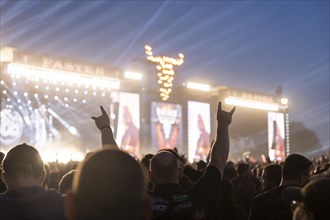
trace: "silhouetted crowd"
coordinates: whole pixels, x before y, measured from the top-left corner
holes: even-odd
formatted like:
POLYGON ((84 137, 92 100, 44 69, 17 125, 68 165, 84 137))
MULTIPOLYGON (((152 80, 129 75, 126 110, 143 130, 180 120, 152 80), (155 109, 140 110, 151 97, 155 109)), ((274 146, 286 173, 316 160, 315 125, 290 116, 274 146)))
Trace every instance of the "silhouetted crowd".
POLYGON ((287 220, 291 219, 318 220, 330 219, 330 152, 318 158, 309 159, 299 154, 291 154, 281 163, 272 162, 264 163, 252 162, 248 160, 237 162, 227 161, 230 148, 228 127, 234 117, 235 107, 229 112, 222 110, 220 101, 217 113, 217 132, 206 161, 189 164, 184 156, 176 149, 163 149, 154 154, 148 154, 139 160, 120 150, 114 138, 108 115, 101 106, 101 116, 91 116, 100 133, 102 146, 99 151, 87 154, 82 162, 71 161, 65 164, 54 162, 45 164, 39 153, 34 147, 24 143, 14 147, 5 155, 1 152, 0 207, 0 220, 24 219, 29 220, 43 220, 125 219, 130 220, 173 219, 252 220, 287 220))

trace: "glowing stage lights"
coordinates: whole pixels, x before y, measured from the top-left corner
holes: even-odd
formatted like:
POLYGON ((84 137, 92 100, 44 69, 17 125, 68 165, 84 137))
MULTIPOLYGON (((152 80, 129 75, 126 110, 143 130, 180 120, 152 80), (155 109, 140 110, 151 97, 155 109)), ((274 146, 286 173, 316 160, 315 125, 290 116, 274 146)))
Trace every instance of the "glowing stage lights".
POLYGON ((169 96, 172 91, 173 82, 175 73, 173 69, 174 66, 180 66, 184 61, 184 55, 181 53, 179 54, 177 59, 169 57, 163 56, 154 56, 152 51, 152 47, 146 44, 145 49, 145 53, 147 54, 147 58, 145 58, 151 62, 152 62, 157 64, 156 68, 159 72, 157 73, 158 79, 158 84, 161 86, 159 90, 162 100, 166 101, 169 97, 169 96))
POLYGON ((196 90, 203 91, 207 92, 210 91, 211 88, 210 85, 198 83, 190 82, 188 82, 186 86, 187 88, 196 90))
MULTIPOLYGON (((40 152, 42 159, 46 162, 54 162, 56 161, 60 163, 67 163, 70 161, 82 161, 84 158, 84 154, 78 151, 76 151, 75 147, 69 147, 69 149, 59 149, 56 151, 49 151, 51 150, 46 151, 40 150, 40 152)), ((49 144, 48 148, 54 147, 58 148, 58 146, 52 146, 52 144, 49 144)))
POLYGON ((127 70, 124 74, 124 76, 126 79, 141 80, 142 78, 142 74, 140 73, 128 71, 127 70))
POLYGON ((79 87, 80 85, 90 86, 95 88, 99 88, 120 89, 120 82, 119 80, 107 77, 97 76, 65 71, 46 68, 24 64, 14 63, 9 63, 7 70, 8 74, 11 74, 12 78, 18 79, 22 76, 29 80, 37 82, 41 80, 45 83, 50 83, 55 84, 59 83, 62 85, 66 85, 71 86, 75 85, 79 87))
POLYGON ((226 97, 225 100, 225 104, 226 104, 245 107, 259 109, 273 111, 278 111, 279 109, 279 108, 278 104, 274 103, 269 103, 254 101, 244 99, 236 97, 226 97))
POLYGON ((281 104, 286 105, 288 104, 288 99, 286 98, 281 98, 280 102, 281 100, 281 104))

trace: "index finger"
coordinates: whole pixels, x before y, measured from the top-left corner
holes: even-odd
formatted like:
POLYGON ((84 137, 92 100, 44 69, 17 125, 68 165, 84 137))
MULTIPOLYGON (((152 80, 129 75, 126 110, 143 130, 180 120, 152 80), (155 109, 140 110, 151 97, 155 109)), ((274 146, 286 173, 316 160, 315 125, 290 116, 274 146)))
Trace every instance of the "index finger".
POLYGON ((229 112, 230 116, 232 116, 236 109, 236 106, 234 106, 230 112, 230 114, 229 112))
POLYGON ((218 111, 221 111, 222 110, 221 101, 219 101, 218 106, 218 111))

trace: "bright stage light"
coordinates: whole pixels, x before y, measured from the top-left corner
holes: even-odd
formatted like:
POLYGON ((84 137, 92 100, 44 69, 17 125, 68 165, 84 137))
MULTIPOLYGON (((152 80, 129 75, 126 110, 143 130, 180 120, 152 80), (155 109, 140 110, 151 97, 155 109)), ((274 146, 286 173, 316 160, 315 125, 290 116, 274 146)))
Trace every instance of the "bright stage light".
POLYGON ((255 101, 248 100, 240 98, 234 97, 226 97, 225 100, 225 104, 226 104, 245 107, 259 109, 271 111, 278 111, 279 107, 278 104, 272 103, 266 103, 255 101))
POLYGON ((281 98, 281 104, 286 105, 288 104, 288 99, 286 98, 281 98))
POLYGON ((124 76, 126 79, 141 80, 142 78, 142 74, 137 72, 126 71, 124 74, 124 76))
POLYGON ((73 161, 82 161, 84 158, 84 154, 80 152, 78 152, 67 150, 62 150, 57 152, 49 151, 41 151, 40 154, 44 162, 53 162, 57 161, 60 163, 67 163, 72 160, 73 161))
POLYGON ((21 75, 34 81, 39 81, 40 78, 45 82, 52 82, 56 84, 57 82, 61 82, 62 85, 66 84, 70 86, 74 85, 83 85, 96 87, 100 88, 104 88, 119 89, 120 87, 120 81, 116 79, 108 77, 99 76, 83 74, 75 72, 71 72, 51 69, 23 64, 15 63, 10 63, 7 68, 7 72, 13 77, 19 78, 21 75))
POLYGON ((5 48, 1 48, 0 53, 0 62, 9 62, 13 60, 14 54, 14 50, 16 49, 9 47, 3 47, 5 48))
POLYGON ((201 91, 210 91, 210 85, 198 83, 190 82, 188 82, 186 86, 187 88, 201 91))

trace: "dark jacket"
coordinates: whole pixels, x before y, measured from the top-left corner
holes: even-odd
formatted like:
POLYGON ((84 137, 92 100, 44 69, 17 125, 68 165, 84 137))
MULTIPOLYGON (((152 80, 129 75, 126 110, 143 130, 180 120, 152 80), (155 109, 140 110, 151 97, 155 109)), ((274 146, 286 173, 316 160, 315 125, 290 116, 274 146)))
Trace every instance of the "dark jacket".
POLYGON ((291 220, 292 218, 292 212, 291 205, 290 201, 286 200, 281 196, 282 192, 285 187, 286 186, 280 186, 261 194, 254 198, 249 218, 251 220, 291 220))
POLYGON ((18 188, 9 190, 4 193, 0 194, 0 219, 3 220, 56 220, 62 220, 66 219, 64 213, 64 197, 60 194, 54 190, 45 190, 44 188, 36 186, 37 187, 30 187, 18 188))
POLYGON ((212 166, 207 167, 205 172, 199 180, 193 185, 187 189, 183 190, 179 184, 169 183, 171 184, 166 184, 156 185, 150 194, 153 200, 152 209, 152 219, 162 220, 169 219, 183 219, 187 220, 192 219, 198 219, 202 220, 211 218, 212 212, 215 206, 218 195, 218 192, 220 188, 221 175, 218 169, 212 166))

